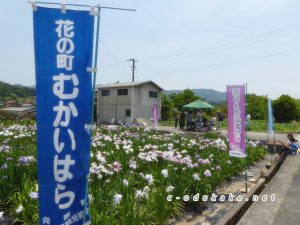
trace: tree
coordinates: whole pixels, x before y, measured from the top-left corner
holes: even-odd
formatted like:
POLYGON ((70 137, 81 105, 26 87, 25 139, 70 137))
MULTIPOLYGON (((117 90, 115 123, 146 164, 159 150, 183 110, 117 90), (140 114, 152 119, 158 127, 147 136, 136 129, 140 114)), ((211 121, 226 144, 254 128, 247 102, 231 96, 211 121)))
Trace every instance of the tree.
POLYGON ((254 94, 251 94, 247 95, 247 113, 250 114, 252 119, 260 120, 264 120, 267 119, 267 97, 265 96, 259 96, 254 94))
POLYGON ((293 98, 288 95, 281 95, 279 98, 273 101, 273 106, 274 116, 277 122, 289 122, 295 119, 296 119, 297 113, 297 109, 296 102, 293 98))
POLYGON ((161 98, 162 105, 161 108, 161 117, 163 121, 165 121, 171 119, 172 115, 173 105, 172 101, 169 96, 166 95, 162 93, 161 98))
POLYGON ((224 117, 228 116, 227 115, 227 103, 226 102, 216 105, 215 106, 213 110, 211 112, 211 116, 216 116, 216 115, 218 111, 221 112, 224 117))
POLYGON ((300 119, 300 99, 295 99, 296 107, 296 118, 295 118, 298 122, 300 119))
POLYGON ((185 105, 199 99, 201 99, 200 97, 195 95, 193 91, 189 89, 185 89, 183 92, 176 94, 172 94, 170 98, 173 100, 174 107, 178 110, 182 110, 184 105, 185 105))
POLYGON ((35 96, 35 89, 30 88, 21 86, 13 85, 8 84, 0 81, 0 97, 4 98, 5 97, 11 97, 15 99, 16 98, 24 98, 31 97, 35 96))

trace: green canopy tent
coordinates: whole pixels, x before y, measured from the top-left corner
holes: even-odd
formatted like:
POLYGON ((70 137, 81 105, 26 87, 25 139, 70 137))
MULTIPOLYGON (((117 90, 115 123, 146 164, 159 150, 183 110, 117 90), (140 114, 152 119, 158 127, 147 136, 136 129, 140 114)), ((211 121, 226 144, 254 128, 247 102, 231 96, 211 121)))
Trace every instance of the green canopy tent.
POLYGON ((215 108, 211 105, 207 103, 200 100, 197 100, 184 106, 182 107, 185 109, 191 109, 189 110, 196 109, 211 109, 215 108))

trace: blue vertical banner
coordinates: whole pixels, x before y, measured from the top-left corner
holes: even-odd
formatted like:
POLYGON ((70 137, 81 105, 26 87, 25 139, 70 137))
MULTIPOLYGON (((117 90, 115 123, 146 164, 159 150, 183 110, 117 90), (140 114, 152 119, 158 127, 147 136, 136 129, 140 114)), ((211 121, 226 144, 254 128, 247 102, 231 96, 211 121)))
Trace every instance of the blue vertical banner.
POLYGON ((268 98, 268 133, 270 134, 274 134, 274 130, 273 119, 273 111, 272 104, 272 100, 268 98))
POLYGON ((91 137, 89 130, 85 130, 86 124, 91 124, 92 106, 92 74, 86 69, 92 67, 93 55, 94 18, 89 11, 77 10, 64 10, 53 8, 38 7, 33 11, 36 82, 37 118, 38 166, 39 198, 39 214, 40 224, 65 225, 82 225, 84 220, 89 224, 90 218, 87 209, 84 213, 84 206, 86 179, 89 172, 90 146, 91 137))

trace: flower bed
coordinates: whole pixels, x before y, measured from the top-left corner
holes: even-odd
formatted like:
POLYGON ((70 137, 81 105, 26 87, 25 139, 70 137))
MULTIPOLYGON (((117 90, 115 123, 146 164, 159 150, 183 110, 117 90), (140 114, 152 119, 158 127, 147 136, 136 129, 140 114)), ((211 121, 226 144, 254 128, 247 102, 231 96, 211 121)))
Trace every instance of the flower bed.
MULTIPOLYGON (((180 196, 198 194, 202 195, 211 193, 217 185, 237 174, 245 168, 245 160, 236 158, 229 158, 227 142, 221 139, 205 139, 180 133, 164 134, 142 128, 136 128, 114 127, 98 128, 93 137, 90 172, 90 195, 92 224, 126 224, 131 225, 138 224, 163 224, 173 217, 179 216, 187 205, 191 206, 196 203, 179 201, 167 201, 167 195, 180 196)), ((7 208, 13 218, 25 224, 38 224, 38 208, 36 160, 35 126, 27 122, 26 125, 7 124, 0 129, 0 174, 1 178, 0 183, 0 199, 2 207, 7 208)), ((248 151, 248 163, 251 164, 263 157, 265 153, 265 148, 250 141, 248 151)))

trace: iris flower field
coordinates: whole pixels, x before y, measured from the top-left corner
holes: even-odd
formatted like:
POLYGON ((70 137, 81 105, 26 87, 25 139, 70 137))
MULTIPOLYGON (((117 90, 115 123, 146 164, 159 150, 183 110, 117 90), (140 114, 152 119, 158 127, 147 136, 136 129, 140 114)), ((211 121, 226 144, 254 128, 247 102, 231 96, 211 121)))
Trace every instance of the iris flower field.
MULTIPOLYGON (((200 202, 176 200, 166 201, 169 195, 175 196, 194 195, 198 193, 202 195, 209 195, 218 185, 243 171, 246 163, 244 159, 230 158, 228 152, 228 144, 226 140, 219 138, 217 134, 208 133, 203 136, 190 135, 181 133, 166 133, 158 131, 153 131, 143 127, 133 127, 108 126, 97 128, 93 135, 89 184, 89 195, 92 224, 99 225, 118 225, 166 224, 172 218, 178 218, 186 209, 194 206, 200 202)), ((38 224, 38 200, 36 132, 35 122, 31 120, 0 120, 0 210, 15 220, 16 224, 38 224)), ((266 151, 265 147, 256 142, 248 142, 248 164, 252 164, 264 157, 266 151)))

